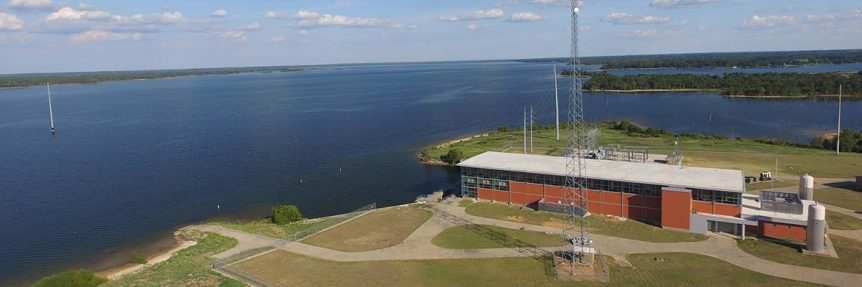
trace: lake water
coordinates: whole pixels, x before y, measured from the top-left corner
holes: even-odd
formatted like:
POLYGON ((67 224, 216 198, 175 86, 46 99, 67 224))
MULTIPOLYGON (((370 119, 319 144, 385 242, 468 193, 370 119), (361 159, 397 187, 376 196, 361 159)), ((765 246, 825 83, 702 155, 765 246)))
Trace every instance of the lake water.
MULTIPOLYGON (((458 170, 424 166, 416 162, 415 154, 425 145, 506 125, 520 126, 525 105, 534 105, 539 122, 553 122, 553 79, 550 63, 493 62, 330 67, 299 72, 191 77, 158 80, 109 82, 93 85, 59 85, 53 87, 57 135, 53 139, 49 132, 45 87, 0 90, 0 259, 0 286, 27 284, 44 275, 74 267, 104 268, 105 262, 126 261, 132 250, 141 250, 148 243, 168 238, 176 227, 220 217, 251 218, 267 215, 269 206, 282 203, 296 203, 308 218, 348 211, 375 201, 381 206, 410 202, 418 195, 457 184, 458 170)), ((585 97, 588 120, 625 119, 678 132, 692 131, 750 137, 779 137, 802 142, 834 128, 836 103, 819 101, 773 101, 753 99, 731 99, 708 93, 639 94, 587 93, 585 97)), ((862 102, 845 102, 844 127, 862 129, 862 102)), ((561 92, 569 86, 561 79, 561 92)))

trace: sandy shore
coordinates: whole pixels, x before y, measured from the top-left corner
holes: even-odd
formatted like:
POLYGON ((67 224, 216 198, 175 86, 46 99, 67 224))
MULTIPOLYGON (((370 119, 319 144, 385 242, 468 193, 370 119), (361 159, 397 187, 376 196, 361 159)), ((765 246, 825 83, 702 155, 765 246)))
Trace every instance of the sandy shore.
POLYGON ((176 243, 174 247, 166 251, 151 255, 147 259, 147 263, 143 264, 136 264, 130 263, 97 272, 98 275, 106 278, 109 280, 113 280, 129 274, 132 274, 149 267, 165 261, 169 259, 178 252, 186 248, 196 245, 197 241, 190 241, 181 239, 176 236, 176 243))

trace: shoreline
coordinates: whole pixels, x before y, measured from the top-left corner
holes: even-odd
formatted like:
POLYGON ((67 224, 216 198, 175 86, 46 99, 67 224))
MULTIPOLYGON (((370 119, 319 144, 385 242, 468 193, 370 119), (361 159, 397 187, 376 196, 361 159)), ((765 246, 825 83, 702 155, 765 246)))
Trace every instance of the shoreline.
POLYGON ((461 142, 481 137, 485 137, 490 135, 494 132, 479 132, 481 133, 470 135, 471 136, 457 138, 443 142, 443 143, 432 145, 427 146, 417 153, 416 156, 420 163, 428 165, 445 166, 449 167, 453 165, 451 165, 442 161, 442 160, 434 158, 429 158, 425 152, 432 148, 440 148, 461 142))
POLYGON ((181 238, 180 229, 174 232, 175 243, 170 249, 163 251, 152 253, 147 256, 147 263, 142 264, 126 263, 116 266, 94 272, 96 274, 112 281, 127 275, 133 274, 150 267, 168 260, 174 256, 175 254, 189 247, 196 245, 197 241, 188 240, 181 238))
MULTIPOLYGON (((742 98, 765 99, 788 99, 799 100, 817 98, 826 98, 831 99, 840 97, 836 94, 813 95, 797 96, 761 96, 739 95, 732 95, 720 94, 721 90, 717 89, 635 89, 625 90, 603 89, 595 89, 591 90, 584 90, 589 92, 606 93, 661 93, 665 92, 669 93, 688 92, 713 92, 718 93, 719 96, 730 98, 742 98)), ((842 99, 851 100, 862 100, 862 96, 858 95, 841 95, 842 99)))

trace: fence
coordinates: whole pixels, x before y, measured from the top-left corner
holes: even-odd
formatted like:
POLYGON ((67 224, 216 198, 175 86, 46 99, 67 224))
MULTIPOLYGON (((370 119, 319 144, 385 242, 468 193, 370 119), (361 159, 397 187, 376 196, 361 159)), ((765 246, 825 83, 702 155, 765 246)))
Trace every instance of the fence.
POLYGON ((319 219, 321 223, 312 225, 308 228, 289 234, 285 239, 288 241, 299 241, 311 235, 341 223, 370 211, 376 209, 376 202, 375 202, 350 212, 350 213, 335 215, 319 219))

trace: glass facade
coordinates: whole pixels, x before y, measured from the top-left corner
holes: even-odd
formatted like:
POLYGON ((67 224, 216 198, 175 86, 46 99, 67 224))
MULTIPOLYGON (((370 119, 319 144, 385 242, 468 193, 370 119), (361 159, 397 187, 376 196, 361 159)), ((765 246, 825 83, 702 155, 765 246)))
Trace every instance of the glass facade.
MULTIPOLYGON (((462 167, 462 196, 466 196, 477 197, 477 188, 490 189, 502 191, 509 191, 508 180, 520 182, 558 186, 562 187, 566 186, 566 177, 562 176, 548 175, 529 173, 505 171, 462 167)), ((600 180, 588 179, 586 182, 587 189, 625 193, 659 197, 661 196, 661 186, 657 185, 625 182, 608 180, 600 180)))
MULTIPOLYGON (((501 191, 509 191, 508 180, 520 182, 566 187, 566 178, 562 176, 548 175, 529 173, 462 167, 462 197, 477 197, 477 188, 490 189, 501 191)), ((587 189, 660 197, 662 186, 658 185, 626 182, 609 180, 587 179, 586 183, 587 189)), ((697 201, 737 205, 741 205, 741 194, 737 193, 700 189, 692 189, 692 199, 697 201)))

